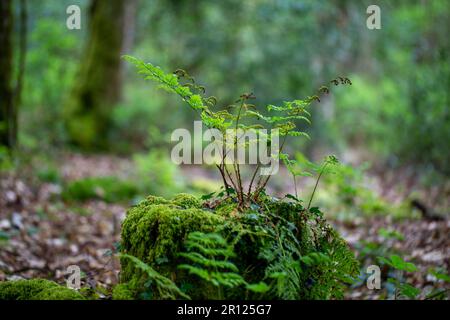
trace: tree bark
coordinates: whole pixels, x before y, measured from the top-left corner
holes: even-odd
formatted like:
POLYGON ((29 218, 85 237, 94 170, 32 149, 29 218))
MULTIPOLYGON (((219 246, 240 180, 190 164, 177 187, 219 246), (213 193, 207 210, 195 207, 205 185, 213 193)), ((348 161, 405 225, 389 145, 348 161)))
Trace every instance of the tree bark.
POLYGON ((0 3, 0 84, 0 145, 10 149, 14 147, 16 143, 17 131, 14 106, 14 92, 12 80, 13 70, 13 45, 12 41, 13 21, 13 15, 12 0, 2 0, 0 3))
POLYGON ((84 149, 107 148, 107 137, 111 119, 110 118, 111 108, 120 100, 122 83, 121 56, 125 38, 124 25, 125 27, 126 1, 122 0, 93 0, 90 6, 87 44, 84 50, 79 72, 70 97, 64 107, 64 113, 68 136, 73 143, 84 149))

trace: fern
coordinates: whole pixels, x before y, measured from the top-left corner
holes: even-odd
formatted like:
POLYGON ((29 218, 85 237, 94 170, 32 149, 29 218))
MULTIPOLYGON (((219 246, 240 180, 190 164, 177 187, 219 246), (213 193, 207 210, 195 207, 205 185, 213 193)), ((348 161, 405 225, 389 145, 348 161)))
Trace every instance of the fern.
MULTIPOLYGON (((310 96, 302 100, 298 99, 283 102, 281 106, 269 105, 266 108, 268 115, 261 114, 253 104, 248 102, 256 97, 251 93, 243 93, 234 104, 227 106, 218 111, 213 111, 212 107, 216 106, 218 100, 214 97, 205 95, 206 90, 203 86, 196 84, 195 80, 186 71, 178 69, 172 74, 165 73, 158 67, 140 60, 131 56, 123 56, 126 60, 134 64, 145 79, 152 80, 158 83, 165 90, 176 94, 193 109, 198 112, 201 119, 205 126, 220 130, 224 138, 228 128, 248 130, 255 129, 261 134, 258 139, 264 136, 259 129, 263 128, 267 129, 276 128, 282 138, 279 154, 281 154, 287 138, 292 137, 310 137, 307 133, 298 129, 297 122, 303 121, 310 124, 310 113, 306 110, 312 102, 316 101, 320 102, 320 96, 329 93, 329 88, 325 86, 320 87, 316 95, 310 96), (228 111, 235 109, 235 114, 228 111)), ((244 184, 239 163, 235 160, 230 168, 225 164, 226 154, 223 154, 221 162, 217 166, 223 180, 224 188, 229 196, 231 187, 235 191, 241 212, 249 207, 252 201, 257 201, 263 192, 271 176, 257 175, 262 164, 257 165, 249 183, 247 192, 244 191, 244 184)), ((248 148, 251 143, 256 143, 260 141, 243 142, 236 136, 232 144, 233 152, 239 147, 248 148)), ((339 77, 331 81, 334 85, 345 84, 352 84, 348 78, 339 77)), ((270 142, 270 137, 265 136, 270 142)))
POLYGON ((193 232, 188 235, 186 243, 187 252, 179 253, 179 255, 189 261, 191 264, 182 264, 177 267, 186 270, 191 274, 195 275, 201 279, 217 287, 217 299, 224 299, 224 294, 223 290, 227 288, 231 289, 240 286, 245 286, 249 291, 261 293, 267 291, 268 287, 265 283, 251 284, 247 283, 239 273, 239 271, 235 264, 228 260, 235 256, 233 249, 221 235, 217 233, 210 233, 206 234, 201 232, 193 232))
POLYGON ((163 299, 170 299, 174 300, 180 297, 186 299, 190 299, 190 297, 181 291, 176 285, 173 281, 165 277, 159 273, 150 266, 139 259, 133 256, 126 254, 120 254, 120 257, 126 258, 131 260, 135 265, 137 267, 145 272, 148 276, 150 280, 154 281, 155 290, 157 291, 159 296, 163 299))

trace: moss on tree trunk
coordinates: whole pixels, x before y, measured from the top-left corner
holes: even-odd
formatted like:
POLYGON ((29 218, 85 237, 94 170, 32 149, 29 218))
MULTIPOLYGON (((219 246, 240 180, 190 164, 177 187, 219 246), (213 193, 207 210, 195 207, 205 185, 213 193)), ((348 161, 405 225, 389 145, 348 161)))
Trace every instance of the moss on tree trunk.
POLYGON ((121 55, 124 39, 124 29, 125 1, 121 0, 100 1, 93 0, 89 13, 90 19, 88 27, 89 29, 87 43, 83 55, 79 72, 75 80, 72 92, 64 107, 65 121, 69 138, 73 143, 85 149, 100 148, 106 147, 108 130, 110 123, 111 108, 119 101, 121 90, 121 55))

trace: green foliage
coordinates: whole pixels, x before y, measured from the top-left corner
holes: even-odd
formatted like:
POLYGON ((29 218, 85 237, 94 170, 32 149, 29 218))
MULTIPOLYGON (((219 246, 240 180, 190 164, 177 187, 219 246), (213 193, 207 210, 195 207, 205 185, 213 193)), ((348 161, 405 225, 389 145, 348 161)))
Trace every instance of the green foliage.
MULTIPOLYGON (((409 206, 406 202, 397 204, 390 203, 375 192, 371 185, 372 182, 366 173, 368 165, 353 166, 342 164, 333 167, 333 174, 323 176, 323 188, 317 192, 318 202, 322 208, 326 208, 327 213, 339 219, 345 220, 352 219, 358 216, 388 215, 395 218, 410 217, 415 217, 409 206)), ((305 158, 299 154, 300 159, 305 158)))
POLYGON ((43 279, 34 279, 30 280, 23 280, 0 282, 0 300, 84 300, 84 297, 76 291, 59 285, 54 282, 43 279))
POLYGON ((59 169, 54 166, 48 165, 47 166, 38 170, 37 170, 36 174, 39 180, 43 182, 54 183, 59 183, 61 182, 61 178, 60 174, 58 170, 59 169))
POLYGON ((397 299, 398 295, 412 299, 414 299, 421 293, 420 289, 414 287, 404 281, 400 280, 403 272, 414 272, 419 270, 413 263, 404 261, 400 256, 396 255, 391 255, 388 259, 383 257, 379 257, 378 259, 381 263, 389 266, 395 270, 400 273, 395 276, 388 279, 388 283, 390 283, 395 286, 395 291, 394 295, 397 299))
MULTIPOLYGON (((236 152, 237 147, 248 148, 251 143, 258 144, 262 133, 257 129, 266 128, 278 129, 277 134, 282 138, 280 154, 288 136, 296 137, 303 136, 309 138, 308 134, 297 129, 297 122, 302 121, 309 123, 311 114, 307 111, 307 107, 314 101, 320 101, 320 96, 329 93, 328 87, 321 86, 316 95, 310 96, 302 100, 297 99, 283 102, 280 106, 269 105, 265 108, 270 114, 266 116, 257 111, 256 106, 247 101, 257 98, 251 93, 243 93, 234 104, 223 107, 218 111, 212 111, 217 103, 217 98, 212 96, 206 96, 206 91, 203 86, 196 84, 195 80, 184 70, 178 69, 170 75, 151 63, 146 63, 141 60, 131 56, 124 56, 124 59, 134 64, 141 75, 147 80, 152 80, 158 83, 162 89, 176 94, 193 109, 198 112, 205 127, 218 129, 222 135, 222 141, 226 141, 227 129, 235 129, 235 135, 232 144, 228 141, 224 149, 232 148, 232 152, 236 152), (237 132, 238 129, 247 130, 255 130, 259 133, 255 141, 241 142, 237 132), (237 113, 229 113, 230 109, 236 109, 237 113)), ((223 180, 225 190, 232 186, 236 192, 240 210, 248 205, 250 198, 257 200, 270 179, 270 175, 264 176, 260 175, 252 194, 252 185, 261 165, 260 163, 252 175, 247 192, 245 191, 239 163, 233 158, 232 162, 233 174, 229 170, 226 164, 226 154, 222 154, 221 162, 217 165, 223 180)), ((338 77, 330 82, 335 85, 352 83, 348 78, 338 77)), ((329 164, 328 162, 336 158, 331 156, 326 162, 325 167, 329 164)), ((288 154, 282 155, 284 161, 288 161, 288 154)), ((281 157, 277 152, 273 157, 281 157)))
POLYGON ((134 295, 133 290, 129 288, 128 284, 118 284, 114 286, 112 293, 112 299, 115 300, 133 300, 135 299, 134 295))
POLYGON ((136 184, 142 194, 152 194, 160 196, 170 196, 180 191, 183 186, 183 182, 180 178, 180 174, 177 166, 168 158, 167 154, 164 150, 156 149, 157 150, 152 150, 146 154, 136 154, 133 156, 134 172, 136 184))
POLYGON ((417 268, 413 263, 404 261, 400 256, 396 255, 391 255, 389 259, 387 259, 383 257, 379 257, 379 261, 392 267, 396 269, 397 270, 409 272, 413 272, 418 270, 417 268))
MULTIPOLYGON (((270 262, 265 272, 266 277, 273 280, 272 285, 275 296, 284 299, 319 299, 342 298, 344 289, 348 283, 352 283, 357 273, 358 267, 353 255, 344 242, 325 221, 321 212, 316 208, 311 208, 311 214, 309 218, 304 210, 300 221, 293 225, 288 221, 281 219, 275 224, 275 228, 264 228, 266 232, 273 235, 272 240, 260 255, 270 262), (301 235, 292 236, 297 233, 301 235)), ((297 204, 292 209, 301 206, 297 204)))
MULTIPOLYGON (((195 201, 180 201, 189 199, 185 195, 176 197, 178 203, 158 197, 151 196, 142 201, 136 206, 129 209, 122 226, 121 243, 122 253, 136 257, 153 268, 164 276, 170 278, 178 263, 178 253, 184 250, 184 241, 190 232, 197 231, 210 232, 223 221, 222 217, 201 209, 184 207, 189 203, 195 203, 195 201)), ((122 258, 120 279, 121 283, 129 283, 134 290, 136 296, 143 292, 152 292, 152 299, 160 299, 157 292, 150 287, 145 287, 148 278, 147 274, 136 268, 134 263, 122 258)), ((180 288, 185 278, 184 274, 178 274, 176 283, 180 288)), ((191 292, 185 293, 194 298, 198 298, 202 288, 197 288, 195 294, 191 292)))
POLYGON ((393 239, 401 241, 405 240, 404 239, 404 235, 398 231, 394 230, 387 229, 383 228, 381 228, 378 230, 378 234, 382 237, 386 239, 393 239))
POLYGON ((67 184, 62 194, 63 199, 67 201, 84 201, 92 199, 100 199, 107 202, 130 202, 133 197, 137 195, 138 191, 137 187, 131 182, 121 180, 115 177, 92 177, 74 181, 67 184))
MULTIPOLYGON (((29 8, 27 45, 25 73, 20 110, 22 125, 19 129, 19 136, 22 147, 34 150, 41 150, 51 146, 60 146, 66 142, 66 133, 62 120, 62 110, 61 105, 67 94, 67 90, 72 83, 76 73, 78 58, 84 32, 68 33, 66 28, 59 23, 61 17, 61 6, 65 8, 70 5, 70 1, 63 0, 57 5, 31 2, 27 4, 29 8)), ((79 1, 82 9, 86 8, 86 1, 79 1)))
POLYGON ((186 299, 189 299, 189 296, 180 291, 180 289, 175 285, 173 281, 163 276, 152 268, 152 267, 133 256, 125 254, 119 255, 123 258, 130 259, 134 263, 136 267, 144 271, 147 275, 149 279, 148 283, 153 285, 154 290, 156 290, 156 294, 162 299, 175 299, 179 297, 186 299))
POLYGON ((180 264, 177 268, 187 270, 190 274, 194 274, 203 280, 213 284, 218 290, 217 295, 209 298, 223 299, 224 295, 223 290, 229 288, 233 288, 245 285, 245 288, 253 292, 264 293, 270 289, 263 281, 256 284, 248 284, 240 274, 238 269, 234 263, 228 259, 237 257, 232 247, 220 234, 214 233, 191 232, 188 237, 185 243, 187 251, 178 254, 191 263, 189 264, 180 264))
POLYGON ((430 272, 432 275, 436 277, 436 279, 441 280, 445 282, 450 283, 450 276, 446 273, 439 272, 435 270, 431 269, 430 272))
MULTIPOLYGON (((193 299, 205 299, 213 297, 220 299, 314 299, 342 298, 346 284, 358 273, 358 265, 347 245, 325 221, 321 212, 316 208, 307 211, 299 204, 277 201, 265 196, 261 198, 263 205, 254 204, 245 211, 239 212, 237 202, 223 191, 203 203, 187 195, 178 195, 171 201, 156 197, 150 197, 130 209, 123 224, 121 245, 123 252, 136 257, 166 278, 170 278, 181 291, 193 299)), ((162 298, 152 285, 145 287, 148 277, 127 260, 122 258, 120 282, 133 290, 135 297, 162 298)))
MULTIPOLYGON (((397 299, 445 299, 448 295, 445 289, 434 288, 427 292, 411 285, 407 283, 409 275, 416 279, 416 273, 420 272, 419 268, 413 263, 406 261, 401 257, 401 253, 393 249, 395 242, 404 240, 404 235, 395 230, 391 229, 379 228, 378 233, 382 239, 381 243, 362 241, 357 245, 358 257, 361 263, 361 273, 359 285, 365 285, 366 266, 374 264, 380 264, 381 269, 385 275, 381 287, 386 291, 381 294, 380 299, 390 298, 397 299)), ((444 273, 436 272, 435 270, 429 269, 428 274, 436 277, 436 281, 446 281, 450 278, 444 273)))
POLYGON ((189 234, 185 244, 188 251, 178 254, 192 264, 180 264, 178 268, 187 270, 190 274, 194 274, 203 280, 211 283, 218 288, 217 299, 222 299, 221 287, 227 287, 232 288, 241 285, 245 283, 244 279, 238 274, 238 268, 231 262, 228 259, 236 256, 233 250, 219 234, 211 233, 207 234, 199 232, 193 232, 189 234))
POLYGON ((13 162, 10 153, 6 147, 0 145, 0 172, 7 171, 13 168, 13 162))

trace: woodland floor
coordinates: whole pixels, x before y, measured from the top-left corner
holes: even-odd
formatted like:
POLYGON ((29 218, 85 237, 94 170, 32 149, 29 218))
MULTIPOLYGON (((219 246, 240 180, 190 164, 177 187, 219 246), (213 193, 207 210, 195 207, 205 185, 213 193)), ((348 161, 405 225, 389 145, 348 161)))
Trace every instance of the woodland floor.
MULTIPOLYGON (((64 283, 64 272, 69 265, 78 265, 85 274, 85 282, 91 286, 110 287, 118 281, 119 263, 111 253, 120 239, 120 226, 126 211, 126 205, 111 204, 100 201, 90 201, 74 206, 54 199, 61 191, 58 185, 46 183, 35 184, 25 171, 18 176, 8 175, 0 178, 0 281, 18 278, 30 278, 41 277, 64 283)), ((448 273, 450 261, 450 240, 449 235, 450 221, 448 217, 443 220, 433 221, 422 219, 394 221, 388 217, 357 218, 350 222, 330 221, 341 233, 358 255, 362 241, 373 241, 403 253, 404 259, 413 261, 421 269, 410 281, 415 286, 422 289, 435 284, 435 279, 430 278, 427 271, 430 267, 444 268, 448 273), (404 241, 383 240, 377 231, 381 228, 392 228, 402 233, 405 237, 404 241)), ((110 176, 125 172, 130 165, 129 160, 110 156, 90 156, 70 154, 64 157, 61 168, 63 179, 68 181, 90 176, 110 176)), ((379 293, 375 290, 368 290, 363 286, 349 290, 346 296, 350 299, 376 299, 379 293)))

